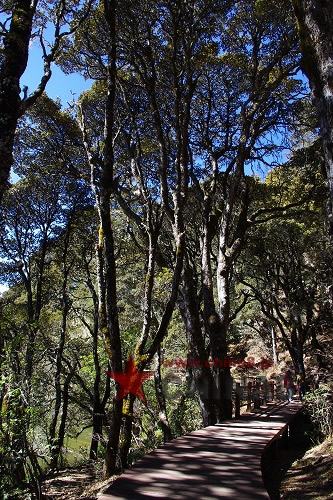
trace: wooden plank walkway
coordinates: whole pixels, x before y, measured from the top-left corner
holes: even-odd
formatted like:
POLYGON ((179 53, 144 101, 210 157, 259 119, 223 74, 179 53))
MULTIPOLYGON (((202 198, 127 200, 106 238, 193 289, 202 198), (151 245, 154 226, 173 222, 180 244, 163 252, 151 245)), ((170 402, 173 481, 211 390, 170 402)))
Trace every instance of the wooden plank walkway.
POLYGON ((268 404, 268 408, 261 408, 260 413, 243 415, 238 420, 234 419, 199 430, 173 440, 145 456, 125 472, 97 498, 101 500, 120 499, 134 500, 158 498, 171 499, 224 499, 235 498, 244 500, 257 499, 268 499, 269 497, 263 482, 261 471, 261 457, 264 450, 270 443, 284 432, 301 407, 299 402, 290 403, 268 404))

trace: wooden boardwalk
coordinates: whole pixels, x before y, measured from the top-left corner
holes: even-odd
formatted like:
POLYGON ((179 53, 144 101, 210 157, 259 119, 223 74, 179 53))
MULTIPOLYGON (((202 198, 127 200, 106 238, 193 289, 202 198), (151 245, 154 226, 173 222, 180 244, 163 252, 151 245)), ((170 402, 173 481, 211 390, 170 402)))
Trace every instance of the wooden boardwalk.
POLYGON ((301 406, 298 402, 288 403, 270 404, 255 414, 249 414, 202 429, 173 440, 145 456, 125 472, 97 498, 101 500, 119 499, 134 500, 158 498, 169 499, 224 499, 234 498, 247 500, 254 499, 268 499, 269 497, 263 482, 261 471, 261 457, 263 452, 272 441, 288 432, 288 425, 293 419, 301 406))

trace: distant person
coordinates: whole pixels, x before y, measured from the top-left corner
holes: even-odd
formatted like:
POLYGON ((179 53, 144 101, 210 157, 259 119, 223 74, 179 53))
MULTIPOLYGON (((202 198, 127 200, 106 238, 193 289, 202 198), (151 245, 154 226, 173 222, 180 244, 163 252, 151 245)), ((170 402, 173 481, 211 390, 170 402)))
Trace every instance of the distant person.
POLYGON ((296 382, 297 382, 297 388, 299 396, 299 400, 302 401, 304 396, 306 392, 306 388, 305 381, 304 377, 302 375, 298 375, 296 382))
POLYGON ((292 402, 293 388, 293 382, 292 375, 290 370, 288 370, 285 375, 284 380, 284 386, 286 390, 286 397, 288 401, 288 402, 292 402))

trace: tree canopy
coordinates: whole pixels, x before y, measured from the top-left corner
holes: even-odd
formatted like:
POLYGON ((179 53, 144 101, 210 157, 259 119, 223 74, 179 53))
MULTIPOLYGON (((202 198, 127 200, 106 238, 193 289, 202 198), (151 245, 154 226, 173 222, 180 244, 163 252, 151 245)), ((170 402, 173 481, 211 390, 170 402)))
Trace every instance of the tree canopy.
POLYGON ((97 464, 102 460, 105 479, 124 469, 142 454, 179 434, 233 417, 232 381, 261 375, 276 381, 288 367, 312 384, 316 373, 328 381, 332 362, 330 336, 332 313, 332 258, 329 249, 330 219, 327 215, 327 155, 319 140, 318 124, 301 71, 303 65, 297 28, 290 0, 244 0, 240 2, 195 0, 61 2, 4 2, 1 8, 0 85, 0 156, 1 180, 0 259, 1 281, 9 287, 0 298, 0 406, 1 494, 20 499, 23 494, 41 499, 41 483, 46 472, 55 471, 68 463, 68 441, 89 433, 89 458, 97 464), (93 85, 65 110, 45 94, 53 61, 67 74, 76 72, 93 80, 93 85), (36 92, 22 95, 19 82, 27 64, 29 42, 38 36, 43 52, 45 73, 36 92), (233 368, 229 360, 252 356, 253 352, 275 358, 271 370, 233 368), (138 380, 148 379, 147 370, 155 375, 144 383, 146 402, 139 387, 124 396, 123 378, 131 369, 138 380), (6 186, 11 165, 20 180, 6 186), (48 43, 43 34, 54 26, 54 38, 48 43))

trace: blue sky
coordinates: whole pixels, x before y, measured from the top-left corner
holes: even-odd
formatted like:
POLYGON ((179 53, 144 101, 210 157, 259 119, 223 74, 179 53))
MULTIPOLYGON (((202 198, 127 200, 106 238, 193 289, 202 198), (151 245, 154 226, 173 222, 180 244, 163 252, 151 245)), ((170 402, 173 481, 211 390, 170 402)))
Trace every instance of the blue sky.
MULTIPOLYGON (((52 75, 46 87, 46 94, 55 101, 59 97, 62 107, 66 108, 73 100, 77 100, 80 94, 85 90, 89 89, 94 81, 90 80, 85 80, 80 73, 66 74, 56 65, 51 64, 52 75)), ((35 41, 30 45, 29 52, 29 56, 27 68, 20 81, 21 90, 24 86, 28 86, 28 95, 34 91, 38 86, 43 75, 43 64, 42 51, 39 42, 35 41)), ((11 173, 11 182, 17 182, 18 178, 15 173, 11 173)), ((50 35, 51 30, 46 30, 46 34, 50 35)), ((1 294, 1 285, 0 292, 1 294)))
MULTIPOLYGON (((78 73, 66 75, 55 64, 51 64, 52 76, 46 87, 46 93, 54 100, 59 97, 63 107, 67 107, 69 102, 78 98, 81 92, 91 87, 93 81, 89 80, 86 80, 78 73), (75 94, 73 98, 72 92, 75 94)), ((30 47, 29 52, 29 57, 27 69, 21 79, 21 89, 26 85, 29 89, 28 93, 33 92, 37 87, 43 74, 43 62, 41 49, 37 42, 33 42, 30 47)))
MULTIPOLYGON (((52 76, 46 87, 46 93, 54 100, 59 98, 63 107, 67 107, 70 102, 77 100, 81 92, 90 88, 92 84, 92 80, 85 80, 82 75, 77 73, 69 74, 64 74, 61 69, 52 63, 52 76)), ((29 57, 27 69, 22 77, 20 82, 21 88, 28 85, 28 94, 34 91, 39 85, 43 72, 43 61, 41 49, 37 40, 31 44, 29 51, 29 57)), ((46 29, 45 33, 52 39, 51 30, 46 29)), ((0 285, 0 293, 7 289, 7 286, 0 285)), ((296 76, 304 81, 304 77, 300 73, 296 76)), ((18 179, 15 175, 11 179, 13 183, 18 179)))
MULTIPOLYGON (((83 91, 90 88, 92 84, 92 80, 86 80, 78 73, 66 75, 62 72, 60 68, 53 64, 51 68, 52 70, 52 76, 46 87, 46 93, 54 100, 59 97, 63 107, 67 107, 69 102, 76 100, 83 91)), ((29 52, 29 59, 27 68, 20 82, 21 90, 24 86, 28 86, 28 93, 33 92, 38 86, 43 73, 43 62, 41 50, 37 43, 33 43, 30 47, 29 52)), ((8 286, 0 284, 0 294, 9 289, 8 286)), ((13 183, 18 179, 15 175, 11 179, 13 183)))

